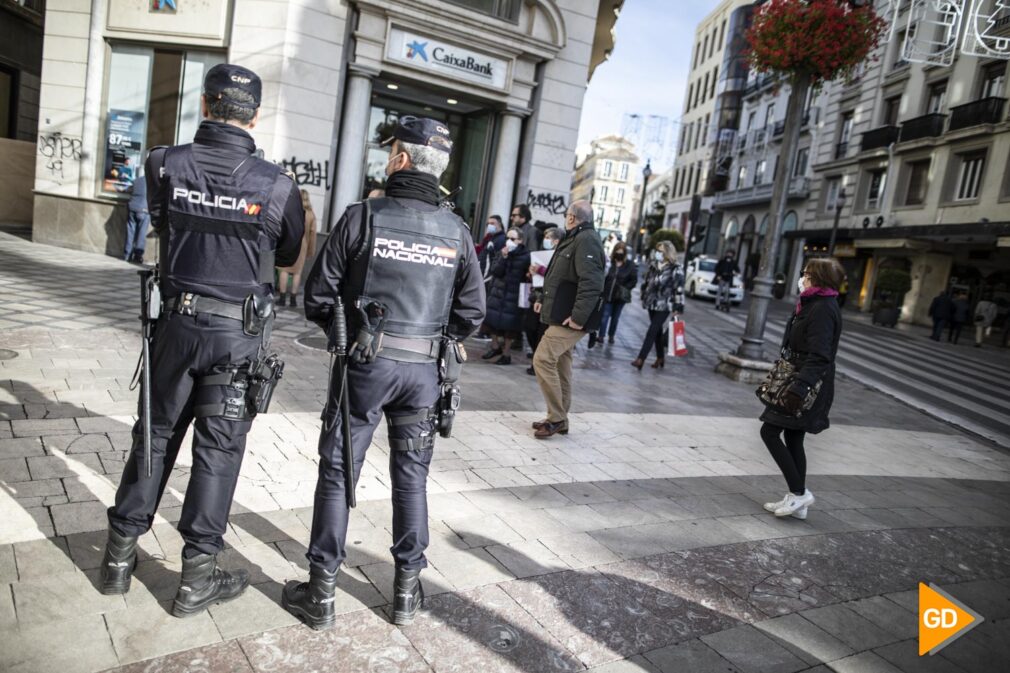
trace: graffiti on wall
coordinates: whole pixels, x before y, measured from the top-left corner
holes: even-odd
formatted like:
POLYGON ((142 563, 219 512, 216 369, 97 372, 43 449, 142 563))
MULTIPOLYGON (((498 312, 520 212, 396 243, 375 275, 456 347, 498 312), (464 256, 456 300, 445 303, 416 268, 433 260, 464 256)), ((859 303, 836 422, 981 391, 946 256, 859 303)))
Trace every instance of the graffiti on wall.
POLYGON ((284 159, 277 163, 285 170, 289 171, 294 175, 297 185, 301 187, 308 186, 330 189, 331 185, 329 181, 329 161, 325 160, 321 162, 310 159, 302 160, 293 155, 290 159, 284 159))
POLYGON ((38 153, 44 160, 44 167, 51 178, 58 181, 64 179, 64 168, 66 162, 79 162, 82 157, 82 139, 63 135, 60 131, 49 134, 40 134, 38 140, 38 153))
POLYGON ((536 193, 532 190, 528 190, 526 205, 533 211, 538 211, 551 215, 563 215, 567 209, 567 205, 564 196, 547 192, 540 192, 536 193))

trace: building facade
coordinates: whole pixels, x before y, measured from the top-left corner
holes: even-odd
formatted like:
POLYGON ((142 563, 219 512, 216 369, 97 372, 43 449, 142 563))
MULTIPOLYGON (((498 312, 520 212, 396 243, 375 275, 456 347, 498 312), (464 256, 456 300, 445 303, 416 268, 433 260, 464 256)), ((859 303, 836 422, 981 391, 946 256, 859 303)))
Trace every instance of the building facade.
MULTIPOLYGON (((867 312, 892 299, 876 283, 886 269, 907 276, 912 285, 901 301, 901 321, 928 324, 930 300, 948 287, 967 290, 973 303, 986 296, 995 299, 1003 316, 1010 305, 1010 127, 1007 108, 1008 88, 1007 61, 957 54, 949 67, 916 64, 903 60, 901 50, 908 22, 907 5, 901 11, 893 39, 887 40, 851 82, 833 84, 827 91, 829 113, 810 159, 818 176, 813 182, 808 213, 797 230, 787 233, 813 254, 825 254, 837 213, 838 217, 836 253, 849 273, 852 302, 867 312)), ((1010 8, 1004 8, 1004 16, 996 22, 999 39, 1010 40, 1010 8)))
MULTIPOLYGON (((773 183, 780 170, 788 170, 787 209, 782 225, 784 232, 797 230, 801 222, 810 222, 810 196, 814 173, 810 157, 821 136, 823 106, 827 101, 827 94, 813 89, 806 102, 800 140, 790 160, 786 163, 781 156, 781 143, 785 127, 785 112, 791 87, 773 77, 750 72, 742 99, 741 122, 729 159, 721 164, 729 173, 725 189, 714 194, 713 206, 721 215, 721 228, 717 252, 733 249, 741 263, 745 286, 749 286, 759 267, 769 223, 773 183)), ((784 279, 794 279, 803 258, 801 246, 796 239, 783 238, 778 250, 773 275, 781 274, 784 279)), ((793 293, 795 282, 786 281, 787 293, 793 293)))
POLYGON ((615 134, 592 140, 589 153, 576 168, 571 187, 571 200, 586 200, 591 202, 594 215, 594 224, 602 236, 612 232, 620 234, 627 240, 633 225, 637 223, 637 211, 633 208, 636 201, 636 181, 640 179, 639 158, 631 141, 615 134))
POLYGON ((39 115, 39 94, 43 56, 43 31, 45 12, 45 0, 0 0, 0 224, 24 225, 30 223, 32 218, 32 192, 36 154, 35 146, 39 115))
POLYGON ((680 125, 670 198, 665 207, 666 227, 677 229, 691 237, 692 250, 706 251, 708 238, 696 236, 702 229, 709 229, 713 195, 725 177, 721 159, 732 146, 739 123, 740 98, 747 75, 747 64, 743 56, 744 32, 749 25, 752 3, 744 0, 724 0, 697 26, 691 60, 691 67, 680 125), (698 228, 692 233, 692 215, 698 228))
POLYGON ((514 202, 527 202, 537 218, 561 223, 568 195, 582 101, 592 70, 609 55, 620 0, 539 0, 295 0, 267 3, 239 0, 210 3, 170 3, 159 0, 62 0, 47 7, 46 57, 43 64, 39 142, 59 147, 57 162, 36 162, 34 237, 38 241, 97 251, 116 251, 125 197, 148 148, 190 141, 198 124, 203 73, 218 62, 235 62, 255 70, 265 82, 260 121, 252 132, 264 157, 292 171, 299 185, 308 191, 323 230, 328 232, 346 206, 383 184, 387 150, 378 145, 401 115, 423 115, 444 121, 452 132, 456 149, 442 183, 468 222, 482 223, 488 213, 505 214, 514 202))

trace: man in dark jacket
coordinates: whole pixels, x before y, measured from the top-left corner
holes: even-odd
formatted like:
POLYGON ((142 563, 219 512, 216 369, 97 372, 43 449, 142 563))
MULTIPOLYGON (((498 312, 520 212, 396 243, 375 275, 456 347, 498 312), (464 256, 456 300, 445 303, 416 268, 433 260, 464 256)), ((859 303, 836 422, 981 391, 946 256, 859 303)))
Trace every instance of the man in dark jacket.
POLYGON ((539 250, 540 231, 531 223, 532 214, 529 208, 526 204, 520 203, 513 206, 510 215, 510 219, 509 228, 515 228, 519 230, 523 238, 523 243, 527 250, 532 253, 539 250))
POLYGON ((128 212, 125 244, 124 249, 124 259, 129 262, 141 263, 144 257, 147 230, 150 223, 150 217, 148 208, 146 180, 143 176, 139 176, 133 181, 131 196, 128 202, 128 212))
POLYGON ((716 265, 714 272, 714 276, 718 286, 717 294, 715 304, 717 310, 721 309, 728 313, 730 308, 730 292, 735 274, 739 274, 739 268, 735 260, 735 250, 729 249, 716 265))
POLYGON ((948 341, 956 345, 959 339, 963 326, 970 321, 971 313, 971 306, 968 300, 968 293, 964 291, 959 291, 955 297, 952 303, 950 314, 950 325, 948 335, 948 341))
POLYGON ((225 571, 217 566, 246 443, 257 408, 250 398, 261 380, 273 314, 271 299, 274 266, 292 266, 300 255, 305 216, 297 184, 276 165, 255 157, 256 145, 249 132, 258 121, 262 82, 256 74, 238 65, 220 64, 207 71, 202 100, 203 119, 192 144, 151 149, 145 170, 153 226, 160 239, 160 290, 165 302, 155 328, 151 366, 150 465, 144 459, 144 426, 138 421, 133 430, 134 441, 112 506, 108 510, 109 538, 101 569, 101 593, 122 594, 129 590, 139 536, 149 530, 190 424, 193 428, 193 463, 178 525, 183 542, 181 583, 171 613, 181 618, 240 595, 249 582, 247 570, 225 571))
POLYGON ((572 364, 572 350, 586 333, 585 328, 599 308, 605 277, 605 265, 603 245, 592 223, 592 210, 589 201, 580 200, 571 204, 567 210, 565 224, 567 232, 552 258, 545 277, 542 300, 533 307, 548 327, 541 339, 534 356, 533 365, 548 408, 548 418, 534 423, 536 439, 546 439, 558 433, 568 434, 568 415, 571 404, 572 364))
POLYGON ((933 330, 930 338, 935 341, 940 341, 941 335, 944 327, 951 317, 953 305, 949 292, 945 290, 939 293, 932 301, 928 313, 933 322, 933 330))

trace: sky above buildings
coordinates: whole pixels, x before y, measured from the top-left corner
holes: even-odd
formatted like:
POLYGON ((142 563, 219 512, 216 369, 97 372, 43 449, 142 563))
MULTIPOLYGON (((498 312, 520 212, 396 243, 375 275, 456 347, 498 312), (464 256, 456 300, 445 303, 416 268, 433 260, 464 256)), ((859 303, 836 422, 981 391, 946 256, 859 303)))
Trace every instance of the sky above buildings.
POLYGON ((583 107, 579 137, 580 150, 596 137, 620 131, 623 113, 655 114, 678 120, 682 113, 695 27, 717 4, 717 0, 694 1, 690 2, 665 0, 626 0, 616 25, 615 48, 609 59, 597 68, 588 87, 583 107))

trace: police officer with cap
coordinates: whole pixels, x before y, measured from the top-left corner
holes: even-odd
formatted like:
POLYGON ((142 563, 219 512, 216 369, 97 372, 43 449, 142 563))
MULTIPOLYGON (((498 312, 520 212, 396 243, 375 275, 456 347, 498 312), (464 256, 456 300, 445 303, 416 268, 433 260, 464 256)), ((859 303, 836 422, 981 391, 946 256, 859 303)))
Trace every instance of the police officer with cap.
POLYGON ((153 149, 145 163, 150 215, 160 240, 160 290, 164 301, 154 331, 151 361, 150 466, 145 465, 141 421, 133 429, 134 442, 113 505, 108 511, 109 534, 99 590, 110 595, 129 591, 138 538, 150 528, 189 425, 193 423, 193 464, 178 526, 183 540, 181 584, 171 612, 180 617, 197 613, 212 604, 237 597, 249 583, 247 571, 224 571, 216 565, 251 423, 257 408, 250 404, 250 392, 259 386, 272 318, 273 267, 293 264, 299 255, 304 226, 304 213, 296 183, 276 165, 255 157, 256 145, 249 132, 258 123, 262 81, 255 73, 238 65, 222 64, 209 69, 204 82, 201 123, 191 144, 153 149))
MULTIPOLYGON (((338 297, 347 310, 351 360, 347 372, 353 476, 356 482, 379 418, 385 413, 388 428, 393 515, 391 552, 395 563, 393 622, 409 625, 424 598, 418 574, 427 565, 424 552, 428 544, 426 481, 433 450, 440 393, 440 348, 457 348, 463 357, 461 342, 482 323, 485 312, 484 283, 469 230, 460 218, 439 204, 439 179, 447 167, 452 146, 448 128, 436 120, 402 116, 391 137, 385 196, 349 205, 308 274, 304 292, 305 316, 327 330, 338 313, 338 297)), ((319 442, 320 462, 309 549, 310 577, 307 583, 289 582, 283 593, 283 606, 314 629, 330 628, 335 622, 333 602, 338 568, 346 557, 345 542, 349 513, 342 458, 344 435, 338 401, 341 385, 333 375, 319 442)))

